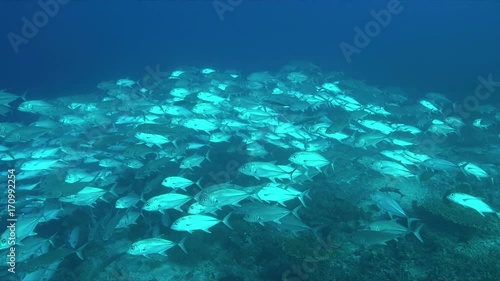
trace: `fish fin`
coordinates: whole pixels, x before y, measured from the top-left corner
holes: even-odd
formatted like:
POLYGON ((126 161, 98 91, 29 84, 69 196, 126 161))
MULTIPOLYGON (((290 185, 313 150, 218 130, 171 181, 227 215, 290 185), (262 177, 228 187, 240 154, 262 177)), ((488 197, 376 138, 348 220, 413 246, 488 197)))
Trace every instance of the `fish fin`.
MULTIPOLYGON (((205 157, 209 162, 213 162, 212 161, 210 158, 210 154, 209 156, 210 150, 208 150, 205 156, 205 157)), ((209 131, 208 134, 210 134, 209 131)))
POLYGON ((311 229, 314 235, 318 240, 319 241, 323 241, 323 237, 322 239, 321 234, 322 229, 323 229, 327 226, 323 225, 320 225, 322 226, 319 226, 312 228, 311 229))
POLYGON ((301 220, 301 219, 298 214, 298 210, 303 206, 299 205, 297 207, 293 209, 292 214, 297 218, 300 220, 301 220))
POLYGON ((201 183, 202 179, 203 181, 204 176, 202 176, 198 181, 197 180, 195 184, 201 189, 203 189, 203 188, 200 183, 201 183))
POLYGON ((481 216, 485 217, 485 216, 482 212, 478 211, 478 212, 481 216))
MULTIPOLYGON (((164 215, 165 215, 165 213, 163 209, 162 209, 158 211, 160 212, 160 213, 164 215)), ((178 208, 178 207, 177 206, 177 208, 178 208)))
POLYGON ((76 253, 78 257, 82 260, 84 260, 83 256, 82 251, 90 242, 88 242, 86 243, 79 248, 77 249, 76 253))
POLYGON ((290 175, 290 179, 293 183, 293 174, 297 169, 297 167, 295 168, 289 173, 290 175))
MULTIPOLYGON (((284 202, 278 201, 278 204, 284 207, 286 207, 285 203, 284 202)), ((268 202, 267 201, 267 203, 268 203, 268 202)))
POLYGON ((13 154, 12 154, 8 151, 4 152, 14 160, 16 160, 16 159, 13 154))
POLYGON ((259 198, 258 194, 254 194, 250 196, 252 198, 256 200, 261 203, 264 201, 265 202, 269 204, 269 201, 263 200, 260 198, 259 198))
MULTIPOLYGON (((258 222, 260 225, 265 226, 263 222, 258 222)), ((280 222, 279 223, 280 225, 280 222)))
POLYGON ((312 200, 312 199, 309 194, 310 193, 310 189, 309 189, 305 191, 305 195, 308 199, 312 200))
POLYGON ((229 229, 234 230, 232 226, 230 225, 228 220, 229 218, 232 214, 232 212, 231 212, 227 215, 226 215, 222 221, 229 229))
POLYGON ((420 232, 421 228, 425 225, 424 224, 420 224, 414 232, 413 230, 413 233, 418 240, 423 243, 423 240, 420 234, 420 232))
POLYGON ((203 231, 207 233, 210 233, 211 235, 211 231, 208 229, 200 229, 203 231))
POLYGON ((165 251, 162 251, 157 254, 159 254, 166 257, 168 256, 165 251))
POLYGON ((111 188, 109 192, 114 196, 118 198, 119 198, 119 197, 115 190, 117 185, 117 183, 115 183, 111 188))
POLYGON ((177 245, 187 254, 187 251, 184 245, 184 243, 186 239, 186 237, 182 238, 180 242, 179 241, 177 245))
POLYGON ((56 232, 55 235, 54 233, 51 237, 50 236, 48 240, 51 245, 55 248, 54 239, 57 234, 56 232))
POLYGON ((304 174, 308 180, 312 181, 312 179, 309 174, 309 170, 310 171, 308 167, 306 166, 301 166, 306 169, 306 172, 304 174))
POLYGON ((176 208, 173 208, 178 211, 183 212, 183 209, 182 211, 181 206, 177 206, 176 208))
POLYGON ((143 254, 144 257, 150 259, 149 255, 145 254, 143 254))
POLYGON ((335 164, 334 166, 335 162, 335 158, 334 160, 332 160, 330 165, 332 169, 333 173, 335 170, 335 164))
POLYGON ((416 218, 408 218, 407 221, 408 225, 408 229, 411 229, 411 226, 412 222, 416 221, 420 221, 420 219, 416 218))
POLYGON ((308 197, 310 200, 310 196, 309 198, 308 194, 310 190, 311 189, 309 189, 305 191, 300 194, 298 198, 303 206, 306 207, 307 207, 304 200, 304 196, 308 197))
POLYGON ((482 197, 473 197, 471 198, 466 198, 462 200, 464 201, 473 200, 477 200, 486 201, 486 199, 482 197))
POLYGON ((22 96, 18 97, 20 98, 24 101, 26 101, 26 96, 28 92, 26 91, 25 91, 22 96))

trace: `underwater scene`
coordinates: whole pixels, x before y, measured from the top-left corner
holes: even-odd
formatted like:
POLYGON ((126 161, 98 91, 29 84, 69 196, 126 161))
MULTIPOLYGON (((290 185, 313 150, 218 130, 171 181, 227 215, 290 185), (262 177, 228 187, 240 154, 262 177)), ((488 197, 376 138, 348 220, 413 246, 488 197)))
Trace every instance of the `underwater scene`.
MULTIPOLYGON (((413 54, 384 52, 376 40, 396 42, 397 36, 390 37, 392 22, 414 12, 411 1, 374 1, 356 6, 355 1, 331 1, 340 18, 353 21, 343 27, 348 35, 332 41, 336 50, 316 50, 311 41, 279 49, 284 38, 301 41, 309 35, 292 31, 315 17, 296 19, 270 13, 287 8, 285 1, 128 1, 136 4, 118 9, 119 1, 104 1, 107 8, 124 14, 147 7, 151 17, 175 36, 149 51, 140 41, 153 42, 158 30, 138 32, 148 26, 119 21, 108 24, 126 26, 97 42, 63 40, 50 44, 48 38, 76 17, 95 32, 107 26, 83 22, 78 11, 99 9, 99 1, 47 0, 20 4, 10 0, 4 7, 16 8, 2 43, 4 60, 0 91, 0 161, 2 184, 0 207, 0 281, 310 281, 413 280, 419 281, 500 280, 500 115, 498 54, 487 57, 494 48, 490 46, 463 61, 479 61, 462 69, 453 64, 434 68, 413 58, 419 69, 399 68, 400 57, 413 54), (244 14, 246 8, 262 12, 262 20, 287 34, 273 39, 272 26, 258 23, 243 25, 236 17, 258 18, 257 14, 244 14), (204 21, 185 16, 187 3, 205 7, 204 21), (226 41, 208 40, 206 29, 226 29, 226 41), (164 2, 178 9, 166 20, 160 12, 164 2), (397 56, 385 64, 369 66, 378 57, 397 56), (134 48, 115 38, 125 31, 134 48), (66 53, 57 51, 62 44, 75 44, 66 53), (243 48, 236 51, 216 50, 224 45, 243 48), (336 52, 333 60, 321 59, 325 52, 336 52), (233 29, 247 30, 249 35, 232 35, 233 29), (267 43, 252 45, 256 37, 267 43)), ((305 1, 290 1, 290 14, 302 14, 305 1)), ((322 20, 324 7, 318 2, 310 7, 322 20)), ((450 1, 465 9, 474 1, 450 1)), ((321 41, 326 37, 319 31, 311 35, 321 41)), ((485 38, 472 28, 463 32, 485 38)))

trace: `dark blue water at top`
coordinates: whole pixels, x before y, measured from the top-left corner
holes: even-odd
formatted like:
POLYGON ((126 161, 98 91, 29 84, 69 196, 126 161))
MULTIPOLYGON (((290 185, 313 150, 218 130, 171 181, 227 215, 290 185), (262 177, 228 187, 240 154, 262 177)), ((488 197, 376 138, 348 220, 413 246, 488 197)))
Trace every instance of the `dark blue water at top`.
POLYGON ((2 13, 0 20, 0 87, 19 93, 29 90, 31 97, 50 97, 94 91, 99 81, 129 77, 137 79, 144 75, 146 66, 160 65, 164 70, 185 66, 206 66, 237 69, 246 72, 268 70, 275 71, 292 59, 308 60, 328 70, 340 70, 376 85, 415 88, 423 92, 439 91, 449 95, 466 95, 471 93, 477 84, 477 75, 500 77, 500 35, 498 37, 500 4, 495 1, 400 1, 402 11, 391 19, 359 54, 353 54, 349 64, 338 46, 342 42, 354 45, 355 27, 363 29, 373 18, 370 12, 387 8, 387 1, 243 1, 231 11, 225 13, 223 22, 214 8, 213 1, 72 1, 62 6, 57 14, 48 21, 28 43, 19 46, 19 52, 15 54, 7 36, 10 32, 21 34, 23 16, 30 20, 41 7, 36 1, 1 1, 0 6, 2 13))

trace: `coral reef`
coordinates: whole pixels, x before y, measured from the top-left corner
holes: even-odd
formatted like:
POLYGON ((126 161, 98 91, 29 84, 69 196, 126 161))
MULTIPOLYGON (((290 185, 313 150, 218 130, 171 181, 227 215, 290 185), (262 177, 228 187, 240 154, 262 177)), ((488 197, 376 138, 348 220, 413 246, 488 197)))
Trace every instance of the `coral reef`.
POLYGON ((477 230, 491 232, 500 232, 500 228, 497 221, 495 221, 497 218, 490 214, 486 214, 482 216, 474 210, 470 209, 454 204, 435 199, 431 199, 425 201, 416 208, 420 216, 427 224, 437 228, 442 229, 448 232, 455 232, 468 233, 477 230))
POLYGON ((282 247, 283 252, 288 255, 296 259, 307 262, 318 262, 331 260, 336 258, 339 256, 339 252, 333 247, 326 247, 321 245, 313 235, 303 235, 298 237, 289 239, 283 242, 282 247))

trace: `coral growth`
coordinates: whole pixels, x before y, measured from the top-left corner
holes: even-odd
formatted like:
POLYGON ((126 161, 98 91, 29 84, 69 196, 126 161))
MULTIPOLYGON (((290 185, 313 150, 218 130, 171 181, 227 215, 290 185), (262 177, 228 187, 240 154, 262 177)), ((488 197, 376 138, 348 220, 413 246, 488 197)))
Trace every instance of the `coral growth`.
POLYGON ((448 203, 435 199, 431 199, 422 203, 417 209, 421 214, 422 217, 427 223, 440 228, 446 227, 447 230, 452 232, 461 231, 471 231, 475 230, 499 232, 500 230, 498 223, 493 220, 497 219, 488 213, 484 217, 474 210, 470 209, 454 204, 448 203))

